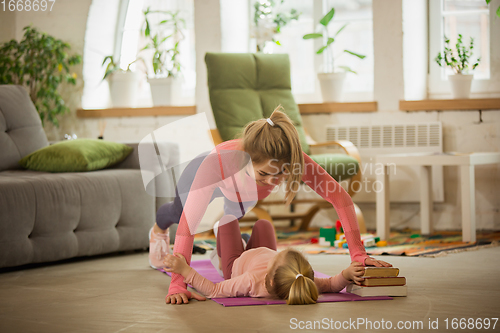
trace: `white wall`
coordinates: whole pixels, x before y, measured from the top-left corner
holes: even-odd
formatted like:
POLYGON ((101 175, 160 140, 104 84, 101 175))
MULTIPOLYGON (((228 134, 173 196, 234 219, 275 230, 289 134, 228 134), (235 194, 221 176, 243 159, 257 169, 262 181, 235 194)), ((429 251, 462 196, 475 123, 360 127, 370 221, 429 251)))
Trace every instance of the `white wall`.
POLYGON ((204 58, 206 52, 221 52, 222 46, 221 17, 220 0, 195 0, 195 32, 196 54, 196 89, 195 96, 197 112, 206 112, 211 128, 215 128, 215 121, 212 115, 207 86, 207 73, 204 58))
POLYGON ((428 9, 426 0, 403 0, 403 50, 404 58, 403 62, 404 68, 404 94, 405 100, 420 100, 427 99, 427 83, 428 61, 428 22, 427 15, 428 9))
POLYGON ((372 4, 373 12, 374 55, 374 95, 375 99, 378 103, 379 110, 394 111, 399 109, 399 100, 403 99, 404 95, 403 84, 403 57, 402 4, 401 0, 390 1, 378 0, 373 0, 372 4))
MULTIPOLYGON (((83 54, 84 44, 84 39, 88 12, 92 0, 81 0, 77 1, 67 0, 57 0, 53 6, 52 11, 8 12, 0 11, 0 43, 14 38, 20 40, 23 36, 23 27, 31 25, 40 31, 45 32, 70 44, 71 46, 71 53, 76 53, 83 54)), ((76 86, 61 86, 61 93, 66 103, 71 110, 71 114, 58 118, 61 119, 59 130, 48 124, 45 129, 49 140, 57 140, 63 138, 65 133, 79 133, 82 125, 76 117, 76 110, 81 104, 81 97, 83 92, 82 69, 81 64, 73 68, 79 79, 76 86)))
MULTIPOLYGON (((375 98, 379 104, 379 111, 365 114, 343 113, 303 116, 305 125, 318 141, 326 138, 326 126, 330 124, 364 124, 442 120, 444 136, 444 150, 469 152, 474 151, 500 151, 500 114, 499 110, 483 112, 480 124, 478 111, 436 112, 417 112, 407 113, 398 110, 398 102, 405 97, 405 66, 402 56, 405 49, 404 35, 413 33, 404 22, 406 5, 403 0, 374 0, 375 82, 375 98)), ((82 53, 86 26, 91 0, 57 0, 51 13, 0 13, 0 43, 15 37, 20 38, 24 26, 31 23, 36 27, 70 43, 74 51, 82 53)), ((229 36, 228 31, 222 31, 225 11, 220 8, 227 0, 195 0, 196 61, 197 79, 196 102, 199 112, 207 112, 213 127, 206 85, 206 74, 204 55, 207 51, 218 52, 225 49, 223 36, 229 36)), ((489 165, 476 167, 476 205, 478 229, 500 229, 500 166, 489 165)), ((108 118, 105 137, 110 140, 134 142, 141 139, 155 129, 175 120, 180 117, 140 117, 136 118, 108 118)), ((77 133, 79 137, 98 137, 98 120, 76 118, 76 109, 80 104, 84 84, 80 82, 76 88, 71 87, 63 92, 73 113, 65 116, 58 130, 47 126, 46 131, 50 140, 60 139, 66 133, 77 133)), ((445 202, 434 206, 434 217, 436 229, 461 229, 461 223, 457 170, 453 167, 444 167, 445 202)), ((392 204, 391 209, 391 226, 399 228, 410 227, 419 229, 419 204, 392 204)), ((369 228, 375 226, 375 204, 361 204, 369 228)), ((323 224, 336 217, 333 210, 325 210, 314 220, 314 224, 323 224)), ((76 72, 81 76, 81 65, 76 72)))

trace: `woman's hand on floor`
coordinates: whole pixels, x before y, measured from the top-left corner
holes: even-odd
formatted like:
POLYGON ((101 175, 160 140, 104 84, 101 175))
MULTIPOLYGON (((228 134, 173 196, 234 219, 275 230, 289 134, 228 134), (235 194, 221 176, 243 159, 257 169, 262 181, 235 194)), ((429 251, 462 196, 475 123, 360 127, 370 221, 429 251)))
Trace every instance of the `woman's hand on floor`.
POLYGON ((175 273, 179 274, 186 278, 189 273, 190 273, 191 267, 188 265, 186 260, 182 254, 178 253, 174 253, 173 255, 171 254, 167 254, 164 260, 164 263, 167 267, 164 268, 164 271, 175 273))
POLYGON ((385 267, 392 267, 392 264, 388 263, 384 261, 375 259, 376 258, 369 257, 365 259, 365 264, 366 266, 385 267))
MULTIPOLYGON (((185 304, 189 303, 189 300, 186 294, 182 293, 178 293, 180 294, 177 294, 166 296, 165 300, 166 304, 185 304)), ((191 298, 193 298, 199 301, 205 301, 206 299, 207 298, 194 292, 191 292, 191 298)))

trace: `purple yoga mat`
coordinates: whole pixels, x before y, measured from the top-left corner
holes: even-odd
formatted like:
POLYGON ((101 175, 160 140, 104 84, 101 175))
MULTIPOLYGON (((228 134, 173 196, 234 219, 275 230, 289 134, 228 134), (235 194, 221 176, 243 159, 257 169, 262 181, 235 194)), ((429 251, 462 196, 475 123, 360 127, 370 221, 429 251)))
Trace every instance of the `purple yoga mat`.
MULTIPOLYGON (((228 298, 213 298, 212 300, 226 307, 237 306, 263 305, 282 304, 286 304, 286 300, 281 300, 266 298, 240 297, 232 297, 228 298)), ((325 293, 320 295, 317 301, 318 303, 327 302, 361 301, 374 300, 391 300, 393 297, 381 296, 362 297, 354 294, 346 293, 345 289, 338 293, 325 293)), ((225 280, 218 273, 209 260, 191 261, 191 267, 195 269, 202 276, 215 283, 225 280)), ((315 271, 315 277, 319 277, 324 278, 329 277, 328 275, 315 271)), ((161 269, 158 270, 170 276, 172 274, 161 269)))

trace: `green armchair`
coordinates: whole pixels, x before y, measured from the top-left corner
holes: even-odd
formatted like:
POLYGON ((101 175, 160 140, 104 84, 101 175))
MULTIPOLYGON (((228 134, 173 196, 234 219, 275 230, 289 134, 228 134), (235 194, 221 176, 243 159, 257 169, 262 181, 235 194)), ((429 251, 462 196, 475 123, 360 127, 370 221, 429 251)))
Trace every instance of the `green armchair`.
MULTIPOLYGON (((290 67, 288 54, 254 54, 232 53, 207 53, 205 57, 207 68, 208 86, 211 105, 217 129, 212 131, 212 136, 215 144, 235 138, 246 124, 252 121, 269 116, 276 107, 281 104, 287 114, 294 123, 299 134, 303 151, 307 154, 316 162, 328 171, 333 178, 338 181, 349 179, 348 192, 351 196, 355 194, 359 187, 361 178, 360 157, 357 149, 350 141, 333 141, 322 143, 317 143, 309 136, 304 128, 298 106, 295 102, 291 90, 290 67), (347 154, 311 154, 311 148, 321 147, 339 145, 347 154)), ((277 220, 288 219, 293 220, 298 219, 302 220, 299 230, 307 230, 314 215, 322 208, 331 208, 330 204, 322 199, 294 199, 291 205, 292 211, 296 204, 308 203, 312 205, 306 213, 297 213, 274 215, 269 214, 264 206, 284 204, 280 201, 260 200, 252 211, 256 214, 258 219, 277 220)), ((359 208, 355 205, 360 231, 366 232, 363 216, 359 208)), ((245 216, 239 221, 250 221, 256 219, 245 216)))

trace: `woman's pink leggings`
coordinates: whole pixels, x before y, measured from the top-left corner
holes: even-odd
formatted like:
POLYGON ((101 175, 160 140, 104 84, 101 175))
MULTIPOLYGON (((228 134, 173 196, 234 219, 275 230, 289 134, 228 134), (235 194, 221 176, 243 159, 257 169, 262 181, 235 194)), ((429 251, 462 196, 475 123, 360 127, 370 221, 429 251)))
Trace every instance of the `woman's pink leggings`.
POLYGON ((238 219, 233 221, 219 226, 217 237, 217 252, 221 260, 223 275, 226 280, 231 278, 232 269, 234 261, 246 250, 261 247, 267 247, 273 250, 277 249, 275 232, 273 226, 269 221, 261 219, 257 221, 253 227, 251 236, 245 250, 243 246, 238 219))

